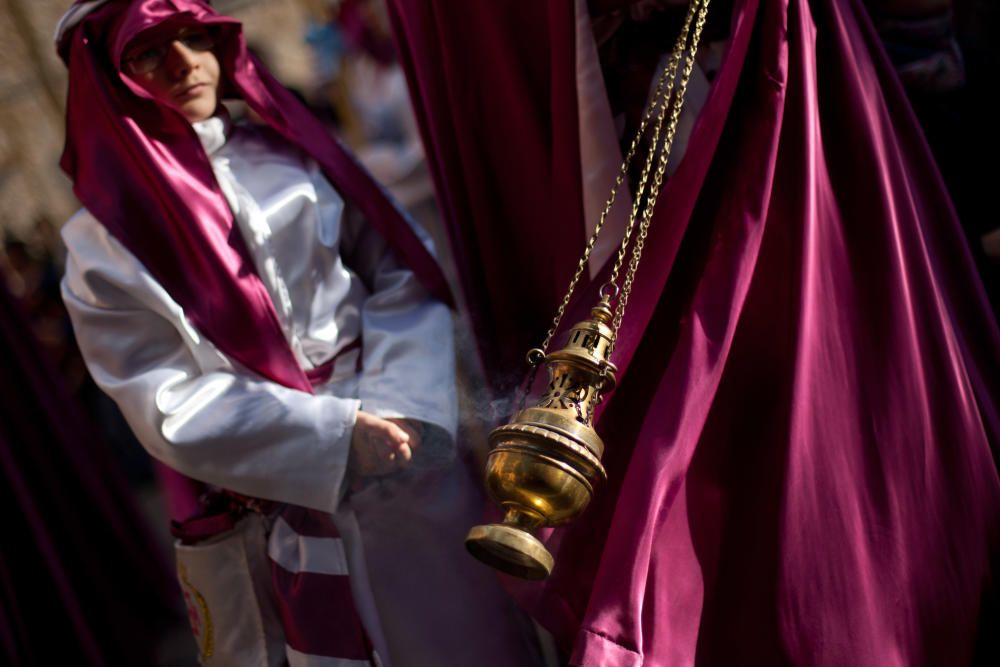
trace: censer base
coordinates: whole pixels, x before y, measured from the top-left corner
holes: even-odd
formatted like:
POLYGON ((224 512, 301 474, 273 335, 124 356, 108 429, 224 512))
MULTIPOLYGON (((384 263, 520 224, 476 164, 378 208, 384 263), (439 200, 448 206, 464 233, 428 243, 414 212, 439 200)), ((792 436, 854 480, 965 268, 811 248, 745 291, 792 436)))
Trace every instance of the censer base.
POLYGON ((486 564, 505 573, 529 580, 541 580, 550 575, 554 564, 554 559, 539 540, 525 530, 502 524, 491 524, 472 527, 465 541, 468 551, 475 557, 486 564))

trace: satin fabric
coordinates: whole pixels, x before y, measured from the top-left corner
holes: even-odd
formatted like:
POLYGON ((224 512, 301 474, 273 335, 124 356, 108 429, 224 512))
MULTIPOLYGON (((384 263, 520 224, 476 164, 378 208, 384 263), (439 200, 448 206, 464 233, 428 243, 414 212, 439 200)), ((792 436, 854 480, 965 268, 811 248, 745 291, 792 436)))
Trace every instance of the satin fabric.
MULTIPOLYGON (((524 603, 554 632, 574 665, 799 664, 903 665, 968 664, 989 648, 989 610, 1000 527, 1000 489, 993 457, 1000 433, 997 411, 1000 341, 949 200, 897 81, 859 3, 853 0, 735 1, 727 53, 688 144, 687 153, 660 197, 615 356, 620 382, 598 418, 610 480, 578 522, 549 536, 558 565, 546 584, 522 588, 524 603)), ((525 285, 548 285, 553 269, 571 275, 559 258, 578 252, 580 189, 554 189, 545 204, 521 195, 521 176, 531 165, 533 197, 546 184, 548 164, 574 165, 574 148, 528 132, 526 109, 544 124, 565 120, 573 99, 560 85, 530 86, 566 59, 564 2, 444 8, 393 2, 394 22, 442 199, 463 204, 446 211, 455 241, 490 234, 563 236, 559 244, 461 244, 463 277, 490 318, 537 324, 559 303, 540 289, 521 299, 525 285), (472 101, 453 93, 472 76, 489 82, 472 101), (491 266, 522 266, 515 281, 490 281, 491 266), (491 142, 493 136, 517 136, 518 156, 491 142), (464 158, 474 145, 486 154, 480 170, 464 158), (487 204, 502 200, 503 211, 490 215, 487 204), (524 31, 540 37, 534 45, 524 42, 524 31)), ((495 327, 495 343, 524 350, 524 335, 495 327)), ((597 298, 591 287, 564 321, 571 323, 597 298)))
POLYGON ((574 4, 566 2, 499 3, 462 2, 448 5, 389 3, 390 16, 435 183, 470 317, 486 369, 495 384, 508 387, 520 380, 524 351, 539 344, 569 281, 584 246, 584 222, 579 181, 580 167, 574 41, 574 4))
MULTIPOLYGON (((97 382, 116 399, 146 449, 179 471, 238 492, 331 513, 337 533, 329 532, 328 516, 289 507, 285 519, 301 540, 280 529, 268 538, 275 569, 263 601, 277 590, 286 628, 261 623, 272 644, 294 643, 286 652, 291 663, 329 648, 347 634, 325 605, 342 605, 345 587, 341 560, 332 568, 329 549, 339 533, 354 600, 367 633, 384 665, 477 665, 488 667, 536 664, 533 628, 489 573, 467 557, 460 539, 477 518, 485 499, 455 447, 456 400, 451 315, 446 305, 432 299, 414 275, 403 267, 382 238, 348 209, 317 168, 292 148, 255 128, 237 127, 226 142, 223 119, 212 119, 195 127, 206 148, 252 256, 257 258, 265 284, 272 293, 288 292, 292 311, 281 323, 306 366, 334 362, 329 378, 311 395, 262 379, 222 352, 187 321, 183 311, 143 265, 87 211, 73 218, 62 230, 69 249, 64 291, 81 347, 97 382), (376 415, 414 418, 437 426, 438 438, 428 428, 410 471, 364 483, 346 475, 351 428, 358 404, 376 415), (357 368, 357 338, 362 339, 363 368, 357 368), (250 210, 262 213, 261 219, 247 219, 250 210)), ((225 594, 238 569, 221 563, 225 575, 213 576, 219 563, 203 556, 198 581, 191 563, 188 574, 205 596, 225 594)))
POLYGON ((333 512, 344 494, 351 433, 358 407, 382 417, 406 417, 434 424, 453 437, 457 419, 451 320, 447 306, 430 298, 415 276, 401 265, 384 240, 355 213, 344 212, 343 201, 314 163, 304 162, 298 151, 258 128, 238 127, 226 141, 224 120, 216 117, 195 126, 235 214, 236 226, 257 266, 265 289, 288 300, 276 313, 290 350, 295 350, 304 369, 334 362, 329 378, 310 394, 282 386, 244 368, 189 322, 185 309, 89 211, 82 211, 62 228, 68 251, 63 293, 81 349, 96 382, 118 403, 138 439, 157 460, 188 476, 247 495, 333 512))
POLYGON ((61 164, 74 183, 75 194, 144 264, 183 306, 196 326, 222 349, 248 367, 284 385, 309 392, 309 383, 283 339, 274 307, 253 268, 239 235, 233 233, 233 219, 191 126, 177 112, 159 105, 119 70, 125 48, 138 34, 167 20, 212 26, 225 82, 280 135, 316 159, 337 189, 364 212, 370 224, 384 236, 432 293, 449 303, 447 284, 435 262, 386 195, 313 116, 247 52, 238 21, 220 16, 200 0, 113 0, 94 9, 64 35, 57 48, 70 70, 67 109, 67 141, 61 164), (139 230, 130 222, 141 213, 146 220, 139 230))

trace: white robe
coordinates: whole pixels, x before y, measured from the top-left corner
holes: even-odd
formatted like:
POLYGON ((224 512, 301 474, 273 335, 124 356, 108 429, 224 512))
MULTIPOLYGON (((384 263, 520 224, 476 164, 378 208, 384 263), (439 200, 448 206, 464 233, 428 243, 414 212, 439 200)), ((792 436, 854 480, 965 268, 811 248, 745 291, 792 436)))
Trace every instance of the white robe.
POLYGON ((527 665, 534 661, 533 637, 490 573, 464 553, 461 540, 469 526, 479 520, 483 505, 479 488, 454 455, 457 414, 451 315, 445 306, 431 299, 412 273, 398 262, 385 241, 350 210, 311 160, 256 129, 229 126, 219 117, 195 125, 299 364, 308 370, 337 357, 332 378, 310 395, 275 384, 249 371, 205 339, 146 268, 86 210, 76 215, 62 229, 68 252, 63 294, 85 360, 97 384, 115 400, 140 441, 152 456, 190 477, 247 495, 332 512, 341 533, 357 607, 378 654, 386 666, 527 665), (380 416, 412 418, 432 424, 450 437, 434 439, 415 453, 414 468, 350 493, 347 463, 352 430, 358 408, 380 416), (336 356, 360 337, 361 349, 336 356), (363 354, 361 374, 355 372, 358 353, 363 354))

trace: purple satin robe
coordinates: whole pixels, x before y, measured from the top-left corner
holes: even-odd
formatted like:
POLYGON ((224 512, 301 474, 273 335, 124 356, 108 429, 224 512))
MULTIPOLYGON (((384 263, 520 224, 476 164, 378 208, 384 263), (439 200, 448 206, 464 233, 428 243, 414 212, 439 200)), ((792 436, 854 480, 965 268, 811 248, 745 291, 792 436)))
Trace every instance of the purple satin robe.
MULTIPOLYGON (((614 361, 623 371, 598 420, 610 480, 581 519, 548 537, 558 565, 547 583, 519 588, 525 603, 556 635, 574 665, 901 665, 968 664, 988 650, 987 608, 997 593, 991 582, 1000 534, 1000 488, 993 456, 1000 434, 1000 339, 939 174, 861 3, 856 0, 734 1, 729 46, 680 165, 660 196, 614 361)), ((572 65, 573 3, 463 3, 448 6, 391 2, 394 25, 463 279, 487 350, 506 350, 511 361, 540 339, 583 245, 572 65)), ((578 298, 577 316, 594 301, 599 279, 578 298)))

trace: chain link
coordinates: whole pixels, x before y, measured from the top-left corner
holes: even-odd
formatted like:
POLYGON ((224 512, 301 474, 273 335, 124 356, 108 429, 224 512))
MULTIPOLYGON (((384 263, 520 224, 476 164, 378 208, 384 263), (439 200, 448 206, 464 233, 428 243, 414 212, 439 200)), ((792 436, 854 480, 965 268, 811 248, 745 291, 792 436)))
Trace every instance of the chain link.
MULTIPOLYGON (((657 82, 656 87, 618 172, 613 186, 593 232, 589 238, 582 256, 552 323, 540 348, 541 352, 546 352, 559 325, 576 287, 586 267, 593 249, 628 173, 628 169, 655 112, 660 108, 654 132, 653 147, 660 132, 664 116, 663 111, 671 98, 677 69, 696 7, 701 0, 693 0, 686 16, 682 31, 667 63, 657 82)), ((644 189, 653 155, 652 150, 646 162, 626 229, 623 243, 620 249, 609 283, 613 285, 617 294, 616 281, 625 256, 625 251, 634 226, 642 193, 644 189)), ((536 363, 529 360, 532 365, 536 363)))
MULTIPOLYGON (((664 72, 668 80, 662 99, 656 104, 651 104, 647 113, 652 113, 657 106, 659 111, 643 169, 640 176, 627 227, 614 265, 608 283, 617 284, 620 271, 625 259, 636 220, 640 213, 643 200, 650 201, 646 191, 649 173, 657 153, 656 148, 659 144, 659 140, 667 110, 674 100, 674 106, 678 106, 677 97, 673 95, 677 68, 686 45, 692 20, 700 0, 693 0, 689 7, 680 33, 664 72)), ((664 153, 660 153, 661 163, 665 163, 664 153)), ((680 96, 681 102, 684 96, 680 96)))
MULTIPOLYGON (((613 334, 608 355, 612 353, 617 342, 617 334, 622 322, 626 305, 628 301, 647 235, 654 208, 663 180, 668 159, 676 132, 685 93, 694 65, 696 51, 706 20, 709 0, 694 0, 692 7, 699 5, 691 49, 687 53, 670 119, 656 172, 647 200, 647 205, 642 213, 642 218, 630 261, 616 306, 612 327, 613 334)), ((654 144, 651 153, 656 149, 654 144)))

